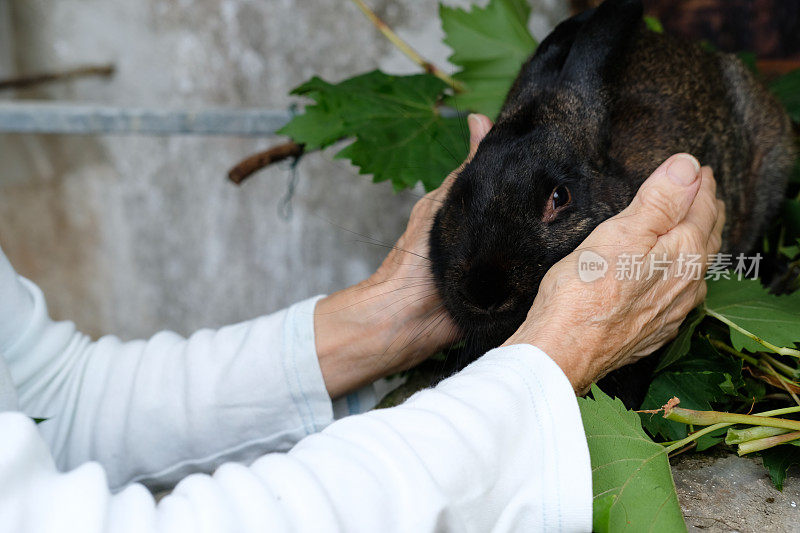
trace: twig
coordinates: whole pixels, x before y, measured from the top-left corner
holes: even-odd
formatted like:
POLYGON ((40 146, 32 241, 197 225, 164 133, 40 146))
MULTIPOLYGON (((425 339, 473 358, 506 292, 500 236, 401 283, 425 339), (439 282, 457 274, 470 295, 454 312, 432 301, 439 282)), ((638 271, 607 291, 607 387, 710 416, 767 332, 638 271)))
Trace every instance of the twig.
POLYGON ((2 80, 0 80, 0 90, 24 88, 36 85, 58 81, 62 81, 80 77, 95 76, 109 77, 116 71, 114 65, 108 64, 106 65, 88 65, 57 72, 43 73, 23 76, 2 80))
POLYGON ((229 179, 236 184, 240 184, 246 179, 254 173, 274 163, 279 162, 288 158, 297 158, 303 154, 304 150, 303 145, 293 142, 288 142, 283 144, 275 146, 265 151, 252 155, 235 165, 228 173, 229 179))
POLYGON ((764 361, 764 367, 768 373, 778 380, 781 386, 787 391, 798 406, 800 406, 800 399, 790 387, 789 384, 796 386, 796 383, 792 382, 787 383, 787 379, 779 374, 768 362, 764 361))
POLYGON ((457 92, 463 92, 465 88, 462 83, 454 79, 443 71, 438 67, 425 59, 407 43, 401 38, 371 9, 366 4, 363 0, 352 0, 382 34, 403 53, 427 72, 432 74, 446 83, 457 92))

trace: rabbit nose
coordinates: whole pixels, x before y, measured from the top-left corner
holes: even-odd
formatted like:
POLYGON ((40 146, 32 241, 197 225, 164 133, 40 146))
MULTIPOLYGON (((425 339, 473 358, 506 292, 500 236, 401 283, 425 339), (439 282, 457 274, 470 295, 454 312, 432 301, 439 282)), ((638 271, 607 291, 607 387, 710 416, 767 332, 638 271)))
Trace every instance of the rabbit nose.
POLYGON ((480 265, 470 269, 465 276, 461 292, 467 301, 482 310, 488 312, 502 310, 510 304, 511 289, 507 270, 493 265, 480 265))

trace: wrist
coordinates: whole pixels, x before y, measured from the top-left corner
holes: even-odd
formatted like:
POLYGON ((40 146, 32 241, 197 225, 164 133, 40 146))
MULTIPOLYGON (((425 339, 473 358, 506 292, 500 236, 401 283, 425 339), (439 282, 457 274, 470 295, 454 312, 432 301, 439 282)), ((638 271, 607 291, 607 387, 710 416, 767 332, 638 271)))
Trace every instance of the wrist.
POLYGON ((533 345, 541 350, 556 363, 565 375, 575 391, 580 394, 587 390, 592 381, 592 373, 588 365, 592 358, 588 351, 582 348, 586 344, 577 342, 562 324, 567 322, 539 320, 533 320, 529 318, 524 325, 506 341, 503 346, 523 343, 533 345))
POLYGON ((414 319, 410 312, 403 304, 402 287, 393 287, 391 283, 368 280, 357 285, 332 294, 320 300, 317 304, 314 315, 315 344, 321 369, 329 395, 333 398, 346 394, 380 378, 405 368, 406 358, 402 350, 402 330, 414 319), (400 292, 400 296, 392 296, 400 292))

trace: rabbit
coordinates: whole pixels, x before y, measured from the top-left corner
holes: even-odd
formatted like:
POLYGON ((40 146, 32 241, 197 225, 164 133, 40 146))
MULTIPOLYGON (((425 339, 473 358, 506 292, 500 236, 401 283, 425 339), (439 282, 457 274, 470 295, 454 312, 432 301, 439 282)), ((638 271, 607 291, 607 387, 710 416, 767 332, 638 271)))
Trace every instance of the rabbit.
MULTIPOLYGON (((727 221, 723 234, 723 251, 735 254, 751 251, 780 205, 794 159, 791 123, 785 111, 734 55, 707 50, 698 44, 649 30, 643 22, 643 8, 640 0, 608 0, 599 6, 570 18, 556 27, 522 68, 508 94, 495 123, 473 157, 456 178, 434 220, 428 243, 434 280, 446 308, 467 341, 460 357, 467 362, 504 342, 525 320, 546 270, 577 247, 599 223, 625 209, 643 182, 671 154, 688 151, 714 170, 719 196, 725 201, 727 221)), ((654 365, 653 357, 611 374, 599 385, 634 409, 641 403, 654 365)))

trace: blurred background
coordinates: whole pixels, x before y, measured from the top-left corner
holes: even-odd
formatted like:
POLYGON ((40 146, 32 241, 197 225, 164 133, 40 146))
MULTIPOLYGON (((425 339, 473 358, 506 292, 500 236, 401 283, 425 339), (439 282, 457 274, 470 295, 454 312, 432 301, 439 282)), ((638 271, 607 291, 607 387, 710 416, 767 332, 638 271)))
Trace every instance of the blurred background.
MULTIPOLYGON (((403 230, 409 211, 421 191, 395 194, 388 183, 374 185, 346 162, 332 159, 333 150, 305 155, 293 172, 288 162, 274 165, 237 187, 226 179, 226 170, 244 157, 285 140, 277 138, 117 135, 88 136, 0 134, 0 244, 19 272, 42 286, 54 318, 75 320, 81 329, 94 336, 112 332, 126 339, 148 335, 165 328, 185 334, 202 327, 216 327, 267 313, 309 296, 341 289, 370 275, 388 250, 363 242, 373 238, 390 246, 403 230)), ((416 67, 389 44, 348 0, 0 0, 0 100, 31 99, 133 107, 200 109, 210 107, 288 109, 295 100, 287 92, 314 74, 333 82, 377 68, 390 73, 416 73, 416 67), (2 81, 38 73, 63 71, 85 64, 113 65, 113 75, 81 77, 23 88, 3 88, 2 81)), ((709 40, 728 50, 756 50, 763 65, 785 70, 787 65, 800 66, 800 27, 784 27, 783 20, 798 25, 800 2, 780 0, 645 0, 649 12, 661 18, 668 30, 709 40)), ((368 0, 371 8, 434 64, 448 66, 435 0, 368 0)), ((534 12, 529 25, 535 37, 542 39, 556 23, 593 0, 530 0, 534 12)), ((445 4, 465 6, 472 2, 447 0, 445 4)))
MULTIPOLYGON (((402 231, 416 196, 409 193, 395 194, 388 183, 374 184, 345 161, 332 160, 334 150, 306 155, 298 165, 290 218, 280 214, 292 173, 287 163, 272 166, 238 187, 226 180, 226 171, 240 159, 284 140, 278 138, 21 135, 0 133, 0 244, 18 271, 42 286, 54 318, 75 320, 81 329, 94 336, 112 332, 128 339, 168 328, 183 334, 255 317, 315 294, 334 291, 369 276, 388 250, 367 243, 353 231, 392 244, 402 231)), ((0 79, 34 73, 58 71, 85 64, 112 64, 116 70, 112 77, 88 77, 17 90, 0 90, 0 100, 31 98, 135 107, 196 108, 225 106, 287 109, 294 100, 287 92, 314 74, 334 82, 378 67, 393 73, 416 72, 415 66, 391 46, 347 0, 0 0, 0 79)), ((449 50, 442 44, 435 0, 370 0, 370 5, 402 36, 435 62, 445 65, 449 50)), ((533 32, 540 38, 570 9, 562 0, 534 1, 533 32)))

